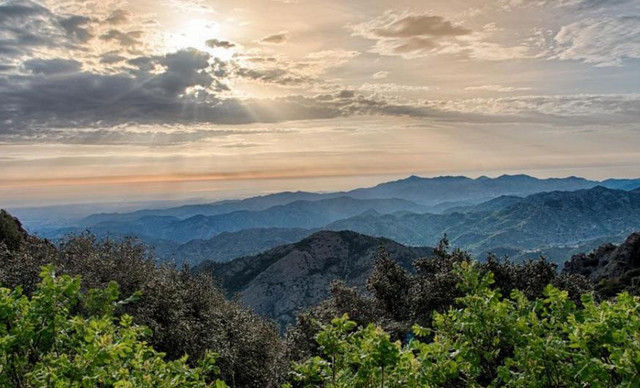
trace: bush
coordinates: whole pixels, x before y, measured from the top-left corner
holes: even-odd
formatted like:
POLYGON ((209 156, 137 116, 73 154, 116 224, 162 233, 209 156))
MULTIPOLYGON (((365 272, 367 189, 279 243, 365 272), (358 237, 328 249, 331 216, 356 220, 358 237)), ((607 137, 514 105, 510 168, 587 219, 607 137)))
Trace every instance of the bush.
MULTIPOLYGON (((143 340, 151 333, 147 328, 134 324, 131 316, 125 314, 118 318, 113 315, 115 308, 131 300, 117 302, 119 295, 118 284, 112 283, 102 290, 94 289, 86 293, 81 292, 80 278, 67 276, 56 277, 52 266, 46 266, 40 274, 41 281, 30 298, 22 294, 20 286, 13 290, 0 287, 0 387, 46 386, 55 387, 84 386, 125 387, 151 386, 174 387, 207 387, 208 381, 216 371, 213 354, 209 353, 202 358, 196 367, 188 367, 186 356, 174 361, 165 361, 164 354, 156 351, 143 340), (78 311, 87 311, 86 315, 74 314, 78 311)), ((224 383, 218 380, 215 387, 227 387, 224 383)))
POLYGON ((283 358, 283 343, 276 325, 235 302, 227 300, 224 293, 211 278, 205 275, 192 275, 187 268, 180 270, 168 265, 158 265, 147 247, 134 239, 113 240, 109 239, 101 240, 90 234, 67 237, 58 247, 44 240, 31 237, 17 251, 0 250, 0 283, 8 287, 21 287, 26 296, 38 291, 38 269, 52 262, 61 274, 82 276, 82 291, 86 292, 94 288, 105 288, 112 282, 118 283, 123 294, 127 296, 141 290, 141 295, 137 303, 120 306, 114 312, 117 317, 127 314, 133 317, 134 323, 148 327, 153 334, 147 339, 152 347, 165 353, 168 360, 179 360, 185 355, 189 356, 189 364, 193 366, 210 351, 218 354, 217 362, 221 370, 221 377, 233 387, 278 387, 286 375, 288 365, 283 358))
POLYGON ((530 299, 522 291, 513 290, 509 298, 503 298, 499 290, 494 288, 494 274, 479 270, 476 264, 464 262, 453 267, 460 280, 457 287, 463 294, 447 312, 434 314, 432 329, 414 325, 413 334, 426 340, 410 340, 405 344, 391 339, 389 334, 374 325, 358 326, 346 316, 335 319, 315 336, 322 354, 295 365, 293 375, 296 384, 306 387, 522 387, 623 387, 640 386, 640 299, 623 292, 614 300, 597 303, 591 293, 582 295, 580 304, 573 303, 567 292, 548 284, 544 289, 542 298, 530 299))

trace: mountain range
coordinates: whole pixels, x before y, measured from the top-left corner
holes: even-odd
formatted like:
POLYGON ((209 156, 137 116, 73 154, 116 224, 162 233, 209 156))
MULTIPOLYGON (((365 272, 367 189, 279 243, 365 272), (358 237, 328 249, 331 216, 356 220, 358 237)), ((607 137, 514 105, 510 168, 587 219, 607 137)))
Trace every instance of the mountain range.
MULTIPOLYGON (((184 206, 140 210, 122 213, 100 213, 77 219, 65 220, 62 226, 89 227, 105 222, 122 222, 133 221, 146 216, 166 216, 184 219, 199 215, 212 216, 244 210, 255 211, 264 210, 274 206, 284 205, 296 201, 313 201, 344 196, 359 199, 373 199, 396 198, 414 202, 428 207, 429 212, 438 213, 454 206, 477 204, 504 195, 524 196, 544 191, 571 191, 601 186, 613 189, 631 190, 640 187, 640 179, 609 179, 602 181, 596 181, 575 177, 541 179, 525 175, 503 175, 495 178, 481 177, 474 179, 462 176, 444 176, 432 178, 425 178, 414 176, 399 180, 380 184, 373 187, 357 189, 345 192, 319 193, 301 192, 284 192, 238 200, 227 200, 210 203, 184 205, 184 206)), ((35 210, 11 209, 12 213, 23 219, 38 225, 35 210)), ((41 208, 41 218, 46 216, 47 209, 41 208)))
POLYGON ((227 261, 237 257, 255 254, 278 245, 295 242, 319 230, 351 230, 370 235, 389 238, 408 245, 433 245, 446 233, 454 245, 467 249, 480 256, 489 251, 518 258, 534 257, 542 253, 559 261, 580 250, 588 250, 605 241, 618 241, 638 224, 637 203, 640 180, 612 179, 599 182, 576 177, 540 179, 524 175, 504 175, 496 178, 439 177, 435 178, 412 177, 371 187, 336 193, 286 192, 244 199, 157 209, 146 209, 124 213, 104 213, 91 215, 64 227, 32 230, 42 237, 57 239, 68 233, 79 233, 87 229, 99 236, 120 236, 134 235, 155 248, 158 258, 197 265, 202 260, 227 261))
MULTIPOLYGON (((254 228, 318 228, 340 219, 357 215, 373 208, 382 213, 392 213, 400 211, 423 212, 425 208, 412 202, 400 199, 356 199, 349 197, 342 196, 333 198, 312 201, 306 200, 299 200, 257 211, 241 210, 223 214, 208 216, 200 214, 184 219, 166 215, 146 215, 139 218, 131 219, 127 216, 124 220, 103 221, 89 227, 92 232, 98 235, 137 235, 183 243, 195 239, 206 239, 223 232, 232 232, 254 228)), ((71 231, 81 232, 83 227, 72 229, 62 229, 65 233, 71 231)))
POLYGON ((351 230, 373 236, 384 236, 404 244, 415 245, 434 245, 445 232, 453 245, 465 248, 476 254, 494 250, 498 248, 510 248, 523 251, 555 246, 573 247, 590 241, 604 238, 615 241, 640 228, 640 193, 609 189, 599 186, 591 189, 566 192, 558 191, 536 194, 523 198, 501 197, 463 212, 455 212, 443 214, 378 214, 371 212, 335 222, 325 227, 331 230, 351 230))

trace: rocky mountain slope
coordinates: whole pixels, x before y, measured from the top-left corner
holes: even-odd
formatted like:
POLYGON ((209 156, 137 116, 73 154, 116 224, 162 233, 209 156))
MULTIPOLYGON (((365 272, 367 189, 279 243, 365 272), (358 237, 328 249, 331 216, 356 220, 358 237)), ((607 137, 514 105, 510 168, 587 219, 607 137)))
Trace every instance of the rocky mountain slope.
POLYGON ((349 285, 363 288, 367 279, 371 272, 380 247, 383 246, 403 267, 410 268, 412 262, 417 258, 431 255, 431 248, 417 248, 404 246, 388 239, 371 237, 348 231, 320 231, 297 243, 278 247, 258 255, 237 259, 231 262, 221 264, 206 262, 197 267, 194 271, 209 271, 222 281, 223 286, 232 294, 238 293, 241 301, 259 313, 272 318, 284 325, 293 322, 297 311, 315 304, 327 298, 331 281, 342 280, 349 285))
POLYGON ((612 295, 624 290, 630 291, 636 294, 640 294, 640 231, 630 235, 621 245, 615 245, 610 243, 604 244, 587 254, 582 253, 574 256, 564 264, 563 272, 583 275, 592 281, 598 284, 598 290, 607 296, 612 295))

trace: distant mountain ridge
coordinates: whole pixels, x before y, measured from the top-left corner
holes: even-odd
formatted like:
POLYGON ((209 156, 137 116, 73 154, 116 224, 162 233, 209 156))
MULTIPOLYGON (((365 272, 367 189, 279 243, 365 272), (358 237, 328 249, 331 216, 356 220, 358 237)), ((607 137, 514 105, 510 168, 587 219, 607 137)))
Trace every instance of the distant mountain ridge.
POLYGON ((523 196, 546 191, 571 191, 590 188, 601 185, 607 188, 629 190, 640 188, 640 179, 609 179, 599 182, 576 177, 540 179, 526 175, 504 175, 494 178, 484 176, 474 179, 462 176, 443 176, 431 178, 422 178, 415 175, 407 178, 381 184, 367 188, 361 188, 345 192, 317 193, 299 191, 295 192, 284 192, 238 200, 227 200, 210 203, 155 209, 146 209, 124 213, 103 213, 91 215, 81 220, 74 226, 86 228, 104 222, 128 222, 147 216, 167 216, 184 219, 199 215, 210 216, 225 214, 243 210, 256 211, 264 210, 274 206, 284 205, 296 201, 314 201, 344 196, 360 199, 403 199, 425 205, 433 206, 430 212, 438 212, 447 208, 446 203, 450 203, 449 207, 458 206, 462 203, 480 203, 501 196, 523 196))
POLYGON ((535 249, 540 247, 579 244, 602 237, 621 238, 640 227, 640 193, 609 189, 598 186, 591 189, 572 192, 552 192, 535 194, 518 200, 512 198, 508 201, 503 201, 504 207, 487 211, 463 213, 456 212, 447 214, 363 215, 334 222, 325 228, 333 230, 347 229, 374 236, 384 236, 404 244, 417 245, 432 245, 446 232, 453 244, 470 250, 476 254, 499 248, 535 249))
POLYGON ((193 267, 204 261, 226 262, 236 258, 257 254, 275 247, 292 243, 302 240, 314 232, 313 230, 298 228, 258 228, 256 229, 247 229, 235 232, 224 232, 207 239, 195 239, 181 245, 167 253, 162 259, 174 261, 179 265, 186 263, 193 267))
POLYGON ((147 209, 126 213, 101 213, 88 216, 81 220, 78 226, 91 226, 105 222, 111 222, 115 221, 120 222, 133 221, 146 216, 165 216, 174 217, 180 219, 186 219, 198 215, 211 216, 229 213, 244 210, 257 211, 264 210, 270 207, 284 205, 296 201, 312 201, 337 197, 340 193, 332 194, 325 194, 297 191, 299 192, 284 192, 255 197, 239 200, 227 200, 211 203, 187 205, 162 209, 147 209))
POLYGON ((239 293, 239 300, 259 313, 272 318, 285 325, 294 321, 296 312, 303 308, 309 307, 325 299, 328 295, 330 285, 333 280, 343 280, 349 285, 362 288, 371 272, 380 246, 384 247, 395 260, 405 268, 409 268, 415 259, 433 254, 432 249, 423 247, 408 247, 387 239, 367 236, 349 231, 320 231, 296 243, 278 247, 255 256, 240 258, 228 263, 220 263, 206 262, 195 268, 195 272, 203 271, 210 272, 222 281, 222 286, 232 294, 239 293))
MULTIPOLYGON (((88 228, 94 233, 101 235, 143 235, 155 238, 182 243, 195 239, 206 239, 223 232, 236 232, 244 229, 263 228, 304 228, 309 229, 318 228, 337 220, 357 215, 372 209, 382 213, 392 213, 400 211, 422 212, 424 207, 403 199, 356 199, 349 197, 342 196, 333 198, 313 201, 296 201, 257 211, 242 210, 229 213, 211 216, 197 215, 183 220, 172 216, 147 215, 134 220, 116 221, 105 221, 88 228)), ((75 231, 84 230, 80 228, 75 231)))
MULTIPOLYGON (((600 186, 628 189, 639 186, 629 193, 640 192, 640 179, 611 179, 600 182, 575 177, 540 179, 524 175, 505 175, 495 178, 481 177, 474 179, 458 176, 423 178, 415 176, 366 188, 338 193, 285 192, 240 200, 122 213, 97 214, 86 218, 76 226, 40 231, 39 236, 56 239, 70 232, 78 233, 87 229, 100 236, 138 236, 145 242, 154 246, 160 258, 173 258, 195 264, 202 259, 230 260, 234 251, 243 256, 273 247, 275 242, 284 243, 294 241, 288 238, 274 240, 266 232, 245 234, 247 249, 234 249, 233 244, 244 245, 239 239, 247 229, 306 229, 308 233, 322 228, 333 230, 352 229, 366 234, 391 238, 404 243, 419 245, 432 245, 446 232, 460 246, 470 248, 476 255, 491 250, 514 253, 517 257, 544 251, 561 257, 579 247, 589 247, 601 238, 619 238, 629 230, 627 225, 612 226, 609 231, 598 225, 593 226, 599 233, 587 232, 582 237, 547 228, 545 216, 533 221, 530 214, 537 214, 545 207, 540 204, 530 204, 529 210, 508 214, 502 211, 511 206, 524 206, 524 201, 531 201, 530 196, 542 193, 562 192, 567 193, 593 189, 600 186), (547 230, 534 230, 532 225, 545 226, 547 230), (225 232, 237 234, 215 237, 225 232), (559 235, 557 239, 549 238, 552 234, 559 235)), ((589 224, 595 219, 584 207, 574 209, 574 221, 589 224)), ((552 220, 556 211, 547 209, 552 220)), ((560 195, 559 202, 572 197, 560 195)), ((562 230, 567 223, 558 222, 562 230)), ((293 233, 297 238, 304 235, 293 233)))
MULTIPOLYGON (((496 178, 489 178, 484 176, 474 179, 462 176, 445 176, 433 178, 423 178, 415 176, 391 182, 383 183, 374 187, 354 190, 347 193, 354 198, 383 198, 390 197, 401 198, 425 205, 432 205, 440 202, 467 201, 480 202, 488 200, 504 195, 524 196, 540 192, 553 191, 571 191, 591 188, 601 183, 576 177, 539 179, 526 175, 503 175, 496 178)), ((637 184, 640 186, 640 179, 637 184)))

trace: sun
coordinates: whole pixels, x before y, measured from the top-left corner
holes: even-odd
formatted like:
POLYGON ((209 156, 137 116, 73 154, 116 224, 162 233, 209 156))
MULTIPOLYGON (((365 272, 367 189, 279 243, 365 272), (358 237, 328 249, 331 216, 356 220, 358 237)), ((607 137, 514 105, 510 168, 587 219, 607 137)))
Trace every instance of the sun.
POLYGON ((188 48, 194 48, 201 51, 207 52, 222 59, 229 59, 233 54, 232 50, 219 48, 213 48, 206 45, 207 40, 220 37, 220 25, 214 21, 202 19, 191 19, 181 24, 174 30, 169 32, 166 36, 166 48, 170 51, 175 51, 188 48))

